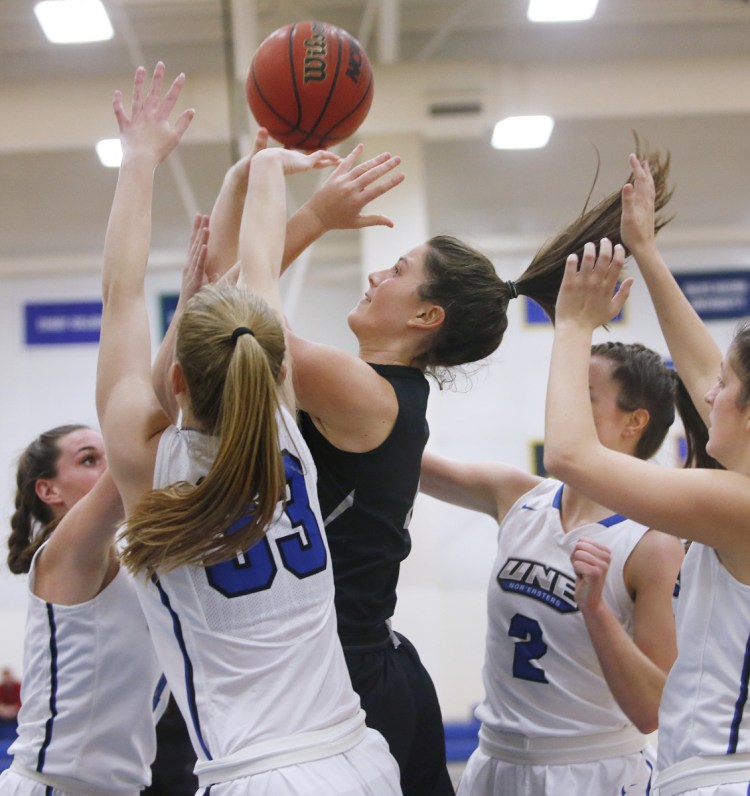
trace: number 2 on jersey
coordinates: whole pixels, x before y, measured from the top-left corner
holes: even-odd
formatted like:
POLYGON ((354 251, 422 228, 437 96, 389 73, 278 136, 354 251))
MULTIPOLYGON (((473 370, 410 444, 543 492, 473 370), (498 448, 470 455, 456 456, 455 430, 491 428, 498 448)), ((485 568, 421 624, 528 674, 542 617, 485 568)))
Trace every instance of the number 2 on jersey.
POLYGON ((542 629, 537 621, 521 614, 515 614, 511 620, 508 635, 521 640, 515 643, 513 666, 513 677, 543 683, 548 683, 544 670, 533 663, 546 654, 548 648, 543 639, 542 629))
MULTIPOLYGON (((327 553, 318 521, 310 505, 304 476, 299 459, 285 450, 282 455, 289 497, 284 507, 284 511, 295 530, 291 534, 274 540, 284 568, 300 579, 324 570, 327 565, 327 553)), ((236 558, 207 567, 206 571, 209 584, 226 597, 231 598, 269 589, 278 571, 269 539, 263 538, 251 548, 236 558)))

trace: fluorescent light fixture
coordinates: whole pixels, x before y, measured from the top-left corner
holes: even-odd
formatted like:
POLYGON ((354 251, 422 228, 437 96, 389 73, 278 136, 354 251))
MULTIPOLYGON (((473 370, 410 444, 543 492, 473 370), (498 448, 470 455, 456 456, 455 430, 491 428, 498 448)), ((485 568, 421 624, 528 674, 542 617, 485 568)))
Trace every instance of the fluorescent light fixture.
POLYGON ((491 141, 493 147, 497 149, 526 149, 541 148, 546 146, 554 126, 554 121, 551 117, 544 115, 535 115, 531 116, 512 116, 499 121, 495 126, 491 141))
POLYGON ((34 5, 34 11, 46 37, 53 43, 76 43, 100 41, 112 39, 114 32, 106 11, 100 0, 44 0, 34 5))
POLYGON ((599 0, 529 0, 527 18, 533 22, 559 22, 578 21, 590 19, 594 14, 599 0))
POLYGON ((122 160, 122 150, 119 137, 114 139, 104 139, 99 141, 96 145, 96 151, 102 165, 111 168, 119 168, 122 160))

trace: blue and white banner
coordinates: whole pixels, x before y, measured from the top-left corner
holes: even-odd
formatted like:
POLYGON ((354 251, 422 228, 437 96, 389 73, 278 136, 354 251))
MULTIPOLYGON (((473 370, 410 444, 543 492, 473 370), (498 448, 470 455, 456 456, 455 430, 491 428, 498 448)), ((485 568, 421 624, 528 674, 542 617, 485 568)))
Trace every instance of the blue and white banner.
POLYGON ((98 343, 100 335, 102 310, 102 301, 91 301, 87 302, 31 303, 25 305, 25 341, 27 345, 64 345, 98 343))
POLYGON ((703 320, 734 319, 750 315, 750 271, 744 270, 725 271, 697 272, 674 274, 675 278, 692 306, 703 320))

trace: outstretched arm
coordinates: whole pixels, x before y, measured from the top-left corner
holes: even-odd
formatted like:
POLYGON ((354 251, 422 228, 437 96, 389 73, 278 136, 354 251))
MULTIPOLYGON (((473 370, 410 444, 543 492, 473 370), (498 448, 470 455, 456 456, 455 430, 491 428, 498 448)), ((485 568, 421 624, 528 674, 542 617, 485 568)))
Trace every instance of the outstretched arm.
POLYGON ((448 503, 487 514, 501 522, 515 501, 539 483, 542 479, 516 467, 502 463, 484 462, 463 462, 450 459, 426 451, 423 455, 419 488, 421 492, 448 503))
POLYGON ((245 199, 247 192, 250 167, 253 156, 267 147, 269 135, 265 128, 260 128, 256 135, 252 151, 232 165, 226 173, 210 215, 211 234, 208 243, 206 266, 207 277, 211 281, 216 281, 239 261, 239 235, 245 199))
MULTIPOLYGON (((632 553, 625 567, 624 578, 635 600, 631 638, 602 597, 603 587, 610 563, 610 551, 598 541, 581 538, 570 557, 576 576, 576 601, 583 616, 605 678, 619 706, 640 731, 648 734, 657 728, 659 703, 666 679, 677 653, 673 609, 673 592, 684 554, 679 540, 652 530, 647 532, 632 553)), ((612 573, 609 577, 619 577, 620 573, 612 573)))
POLYGON ((647 286, 664 336, 676 368, 704 422, 708 422, 708 408, 703 398, 718 377, 722 356, 718 346, 678 285, 656 246, 654 228, 654 181, 647 162, 641 162, 631 153, 629 160, 635 183, 623 186, 621 232, 623 242, 632 253, 647 286))
POLYGON ((62 519, 39 556, 36 566, 34 593, 43 600, 64 605, 80 604, 93 598, 107 585, 117 571, 117 559, 114 547, 115 533, 123 517, 122 502, 109 470, 105 470, 89 493, 74 505, 62 519))
POLYGON ((278 283, 286 234, 286 175, 322 168, 337 164, 340 159, 333 153, 323 150, 308 154, 293 150, 273 148, 259 151, 252 160, 241 222, 239 242, 240 267, 237 284, 252 289, 259 294, 283 317, 278 283))
MULTIPOLYGON (((294 150, 274 148, 260 151, 253 157, 240 229, 238 286, 249 288, 265 299, 278 316, 280 323, 284 324, 282 305, 278 282, 280 275, 286 228, 286 175, 337 164, 338 156, 323 149, 308 155, 294 150)), ((287 356, 287 375, 284 387, 284 400, 291 412, 295 410, 290 369, 292 360, 287 356)))
POLYGON ((598 258, 592 244, 587 244, 579 271, 575 255, 568 259, 557 303, 557 316, 547 393, 544 465, 548 471, 592 499, 640 523, 681 538, 691 539, 715 547, 729 571, 741 572, 750 550, 745 518, 750 515, 750 490, 747 476, 731 471, 663 467, 604 447, 598 439, 589 400, 588 369, 593 329, 615 316, 623 305, 632 280, 627 279, 613 298, 613 292, 624 262, 624 253, 621 249, 613 254, 608 241, 602 241, 598 258))
POLYGON ((330 229, 358 229, 379 225, 393 227, 393 221, 385 215, 362 213, 368 203, 400 184, 404 178, 404 174, 392 171, 401 163, 401 159, 384 152, 360 164, 356 164, 357 158, 362 154, 363 146, 359 143, 308 200, 289 220, 282 264, 282 273, 309 246, 330 229))
POLYGON ((177 145, 193 117, 193 110, 183 111, 172 125, 170 118, 184 83, 184 75, 178 76, 162 97, 165 66, 160 61, 155 68, 149 90, 145 91, 145 71, 141 66, 136 70, 130 116, 124 111, 121 91, 115 91, 113 104, 124 152, 105 239, 103 278, 103 314, 97 373, 97 407, 100 423, 110 457, 110 464, 127 509, 129 493, 134 496, 151 487, 151 474, 143 461, 144 449, 169 422, 159 404, 151 382, 150 334, 144 294, 144 281, 150 243, 154 170, 177 145))

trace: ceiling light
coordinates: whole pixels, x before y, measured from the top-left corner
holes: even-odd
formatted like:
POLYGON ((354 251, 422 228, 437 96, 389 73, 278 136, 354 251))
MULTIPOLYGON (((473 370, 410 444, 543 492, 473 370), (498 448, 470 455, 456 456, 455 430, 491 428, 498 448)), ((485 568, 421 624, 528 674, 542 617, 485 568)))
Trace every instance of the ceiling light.
POLYGON ((534 115, 532 116, 516 116, 508 117, 498 122, 494 129, 491 142, 493 147, 497 149, 525 149, 540 148, 546 146, 554 126, 554 121, 551 117, 544 115, 534 115))
POLYGON ((100 41, 112 39, 114 32, 106 11, 100 0, 44 0, 34 5, 34 11, 46 37, 53 43, 76 43, 100 41))
POLYGON ((104 139, 99 141, 96 145, 96 151, 102 165, 111 168, 119 168, 122 158, 122 150, 119 137, 114 139, 104 139))
POLYGON ((527 18, 533 22, 561 22, 587 20, 593 17, 599 0, 529 0, 527 18))

